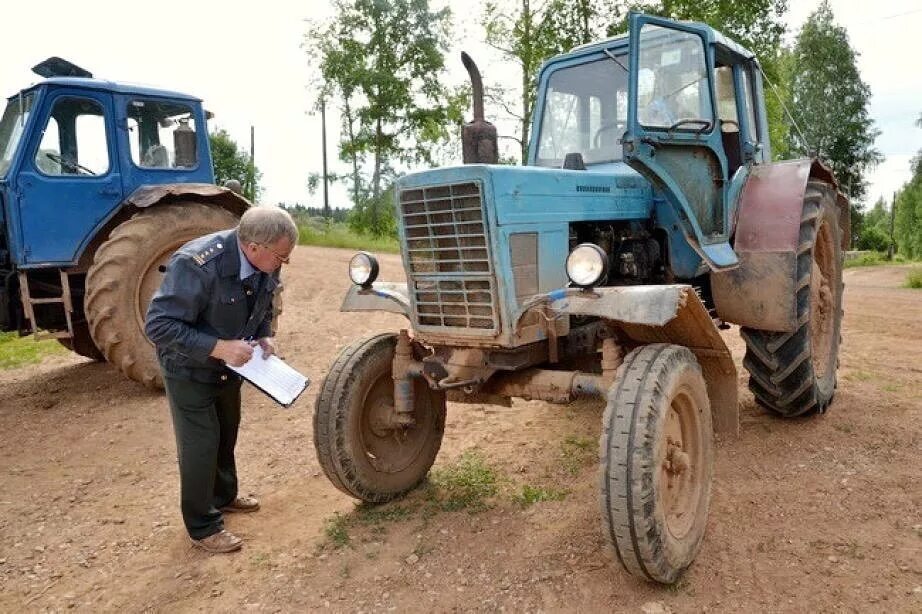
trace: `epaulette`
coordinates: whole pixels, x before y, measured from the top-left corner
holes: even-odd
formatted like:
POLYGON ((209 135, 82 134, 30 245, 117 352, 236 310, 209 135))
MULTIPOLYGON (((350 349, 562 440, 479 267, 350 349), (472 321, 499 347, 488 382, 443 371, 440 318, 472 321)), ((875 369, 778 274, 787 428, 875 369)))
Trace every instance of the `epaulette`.
POLYGON ((220 254, 224 252, 224 244, 221 240, 214 243, 210 243, 206 248, 192 255, 192 259, 200 266, 202 266, 220 254))

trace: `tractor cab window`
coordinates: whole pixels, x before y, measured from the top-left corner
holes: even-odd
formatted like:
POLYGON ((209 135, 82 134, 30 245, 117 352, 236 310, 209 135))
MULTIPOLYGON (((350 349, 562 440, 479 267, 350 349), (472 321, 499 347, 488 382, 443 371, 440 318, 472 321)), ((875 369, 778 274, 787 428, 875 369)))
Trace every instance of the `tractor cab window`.
POLYGON ((648 128, 666 128, 695 131, 710 130, 714 120, 709 87, 707 66, 703 41, 699 36, 691 33, 645 24, 641 30, 641 40, 638 70, 638 122, 648 128))
POLYGON ((5 177, 23 135, 25 125, 31 112, 35 94, 30 93, 25 95, 21 95, 10 99, 0 121, 0 178, 5 177))
POLYGON ((587 164, 620 160, 622 155, 620 140, 626 128, 627 112, 627 56, 620 55, 580 65, 558 69, 549 77, 538 138, 537 165, 560 168, 567 153, 580 153, 587 164))
POLYGON ((717 106, 719 123, 722 142, 728 165, 728 176, 732 176, 735 171, 742 165, 742 147, 739 116, 737 106, 737 97, 732 66, 718 66, 715 71, 716 82, 715 87, 717 98, 717 106))
POLYGON ((34 159, 36 168, 43 174, 53 176, 71 175, 80 176, 101 176, 108 173, 109 165, 109 157, 104 108, 96 101, 88 98, 62 97, 55 101, 50 115, 43 129, 40 144, 34 159))
POLYGON ((187 169, 196 167, 198 162, 196 139, 196 127, 192 107, 181 103, 136 99, 128 102, 127 119, 130 149, 134 165, 144 168, 165 169, 187 169))
POLYGON ((751 138, 760 142, 764 135, 759 135, 759 128, 756 123, 755 108, 751 71, 748 67, 744 67, 741 71, 743 88, 743 99, 745 107, 745 112, 748 119, 748 124, 750 128, 751 138))

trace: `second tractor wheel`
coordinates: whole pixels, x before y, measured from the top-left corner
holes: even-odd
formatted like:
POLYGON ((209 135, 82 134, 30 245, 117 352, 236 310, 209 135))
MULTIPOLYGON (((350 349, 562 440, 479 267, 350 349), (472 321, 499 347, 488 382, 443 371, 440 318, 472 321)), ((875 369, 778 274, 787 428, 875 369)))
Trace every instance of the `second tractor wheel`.
POLYGON ((626 356, 608 396, 600 443, 600 496, 603 531, 625 569, 633 575, 660 583, 673 583, 694 560, 704 536, 710 498, 713 458, 712 422, 706 386, 700 367, 693 353, 685 347, 666 344, 652 344, 635 349, 626 356))
POLYGON ((177 249, 190 240, 214 232, 234 227, 239 219, 231 213, 215 206, 194 202, 178 202, 145 209, 117 227, 99 249, 87 274, 85 308, 93 341, 106 358, 130 378, 153 387, 163 386, 154 348, 143 332, 147 308, 163 277, 161 269, 177 249))
POLYGON ((835 391, 842 312, 842 260, 840 232, 834 189, 827 183, 809 181, 804 199, 797 256, 796 283, 797 329, 787 334, 744 328, 740 331, 748 349, 743 364, 750 374, 749 386, 759 404, 784 417, 824 412, 832 400, 835 391))
POLYGON ((434 461, 441 444, 445 425, 446 405, 444 393, 431 390, 423 379, 415 378, 413 386, 414 401, 413 424, 405 425, 395 422, 394 387, 392 367, 396 344, 396 334, 381 334, 355 342, 340 353, 323 382, 316 401, 313 424, 316 453, 325 474, 338 489, 351 496, 366 502, 381 503, 393 499, 417 486, 425 477, 434 461))

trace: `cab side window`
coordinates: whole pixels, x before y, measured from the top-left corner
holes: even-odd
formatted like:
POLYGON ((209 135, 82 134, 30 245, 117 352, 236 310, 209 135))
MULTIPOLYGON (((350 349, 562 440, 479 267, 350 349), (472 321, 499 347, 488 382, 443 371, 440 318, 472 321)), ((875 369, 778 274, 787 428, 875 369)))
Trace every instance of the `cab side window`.
POLYGON ((101 176, 107 174, 110 165, 104 108, 93 99, 70 97, 63 97, 56 100, 51 113, 43 130, 42 137, 35 159, 35 165, 42 174, 53 176, 101 176))
POLYGON ((135 99, 128 102, 127 121, 131 156, 135 165, 142 168, 159 169, 186 169, 196 167, 198 162, 196 132, 196 127, 192 108, 184 104, 166 101, 135 99))

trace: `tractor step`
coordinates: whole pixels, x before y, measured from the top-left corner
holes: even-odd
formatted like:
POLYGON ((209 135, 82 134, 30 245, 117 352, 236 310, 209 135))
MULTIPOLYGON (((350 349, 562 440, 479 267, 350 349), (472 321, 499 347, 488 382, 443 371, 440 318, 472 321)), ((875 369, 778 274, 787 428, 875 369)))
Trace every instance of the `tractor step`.
POLYGON ((53 339, 67 339, 73 337, 72 314, 73 310, 68 273, 62 270, 59 271, 61 283, 61 296, 53 297, 32 298, 30 289, 27 272, 18 272, 22 304, 25 311, 25 315, 33 327, 33 335, 36 340, 53 339), (67 325, 67 330, 55 331, 40 331, 36 324, 34 305, 61 304, 67 325))

